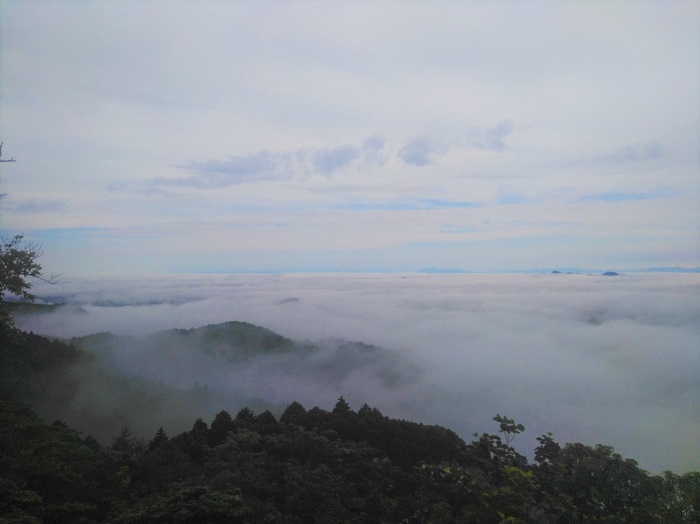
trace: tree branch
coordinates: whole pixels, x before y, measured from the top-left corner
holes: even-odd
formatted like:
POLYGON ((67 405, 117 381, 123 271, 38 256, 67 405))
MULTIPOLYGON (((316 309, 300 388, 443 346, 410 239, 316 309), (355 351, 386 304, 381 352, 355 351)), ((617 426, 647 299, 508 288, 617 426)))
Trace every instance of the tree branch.
POLYGON ((53 274, 53 272, 50 276, 46 277, 45 277, 41 275, 36 275, 33 277, 44 282, 52 285, 57 283, 59 278, 62 276, 62 272, 61 274, 53 274))
POLYGON ((15 162, 15 159, 12 157, 8 159, 3 158, 2 155, 2 147, 3 143, 1 141, 0 144, 0 162, 15 162))

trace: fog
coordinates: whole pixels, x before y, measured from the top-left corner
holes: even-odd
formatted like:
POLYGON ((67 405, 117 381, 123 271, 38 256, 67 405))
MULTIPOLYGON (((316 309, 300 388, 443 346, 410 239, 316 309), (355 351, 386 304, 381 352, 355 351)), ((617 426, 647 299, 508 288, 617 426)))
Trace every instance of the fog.
POLYGON ((281 408, 292 400, 329 409, 342 394, 354 410, 366 402, 390 416, 446 425, 468 441, 474 432, 496 432, 492 417, 498 413, 511 417, 528 428, 514 443, 521 452, 530 454, 538 435, 551 431, 559 442, 607 443, 651 472, 700 470, 700 274, 631 274, 616 276, 557 274, 546 275, 296 274, 291 275, 227 275, 132 277, 125 279, 82 279, 63 276, 57 285, 39 284, 34 290, 41 301, 67 305, 54 311, 17 318, 19 328, 66 339, 106 331, 122 337, 102 357, 113 367, 182 391, 205 385, 214 393, 210 413, 224 408, 234 413, 244 401, 281 408), (296 352, 245 359, 228 359, 194 350, 191 344, 172 343, 167 351, 149 335, 171 328, 193 328, 231 321, 249 322, 299 342, 296 352), (365 351, 342 343, 343 339, 378 346, 365 351), (310 352, 302 349, 311 343, 316 348, 310 352))

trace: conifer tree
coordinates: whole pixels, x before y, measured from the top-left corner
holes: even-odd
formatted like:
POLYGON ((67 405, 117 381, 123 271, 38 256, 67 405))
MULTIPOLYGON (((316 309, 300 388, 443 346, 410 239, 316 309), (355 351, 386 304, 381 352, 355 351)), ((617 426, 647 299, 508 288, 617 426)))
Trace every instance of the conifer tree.
POLYGON ((167 436, 162 427, 161 426, 155 435, 148 445, 148 450, 151 451, 155 449, 165 442, 169 440, 167 436))

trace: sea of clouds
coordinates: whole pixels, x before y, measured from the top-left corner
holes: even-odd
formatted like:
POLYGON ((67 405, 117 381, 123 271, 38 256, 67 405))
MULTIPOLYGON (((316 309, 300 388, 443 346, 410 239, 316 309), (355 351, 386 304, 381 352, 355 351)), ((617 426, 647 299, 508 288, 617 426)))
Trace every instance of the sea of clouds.
MULTIPOLYGON (((495 432, 497 428, 491 418, 498 413, 514 418, 528 430, 514 442, 521 452, 531 453, 538 435, 551 431, 559 442, 605 443, 654 473, 667 469, 679 472, 700 468, 700 274, 646 274, 616 276, 561 274, 538 275, 396 274, 184 275, 94 279, 63 277, 56 285, 39 284, 33 289, 42 302, 68 304, 54 312, 18 318, 19 328, 66 339, 104 331, 139 338, 169 328, 192 328, 235 320, 260 325, 293 340, 314 342, 338 351, 338 339, 372 344, 396 352, 406 363, 407 379, 391 387, 364 368, 337 374, 333 381, 319 373, 300 373, 299 363, 274 364, 269 361, 230 370, 231 384, 272 403, 283 404, 293 400, 330 409, 341 394, 355 410, 365 402, 390 416, 449 426, 467 441, 474 432, 495 432)), ((169 382, 184 389, 207 380, 207 374, 192 372, 195 362, 181 359, 163 362, 169 382)), ((146 360, 132 353, 120 364, 149 379, 146 360)), ((225 388, 226 380, 212 370, 210 387, 225 388)), ((241 406, 220 406, 232 412, 241 406)))

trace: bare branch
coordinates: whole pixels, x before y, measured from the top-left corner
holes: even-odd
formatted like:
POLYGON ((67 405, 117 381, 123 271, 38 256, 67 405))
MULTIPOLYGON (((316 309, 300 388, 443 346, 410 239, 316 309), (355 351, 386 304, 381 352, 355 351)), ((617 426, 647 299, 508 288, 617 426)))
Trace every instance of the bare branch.
POLYGON ((51 274, 50 276, 46 277, 42 275, 37 275, 33 277, 35 278, 49 284, 53 285, 58 283, 58 279, 62 276, 62 272, 61 274, 51 274))
POLYGON ((15 162, 15 159, 12 157, 8 159, 3 158, 2 155, 2 147, 3 143, 1 141, 0 144, 0 162, 15 162))

